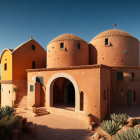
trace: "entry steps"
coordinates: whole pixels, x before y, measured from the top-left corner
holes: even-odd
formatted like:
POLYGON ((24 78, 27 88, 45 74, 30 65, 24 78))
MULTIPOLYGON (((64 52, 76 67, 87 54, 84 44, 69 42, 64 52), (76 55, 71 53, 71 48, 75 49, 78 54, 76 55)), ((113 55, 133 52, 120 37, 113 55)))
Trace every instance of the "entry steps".
POLYGON ((48 115, 49 113, 45 107, 35 107, 34 116, 35 117, 39 116, 48 115))

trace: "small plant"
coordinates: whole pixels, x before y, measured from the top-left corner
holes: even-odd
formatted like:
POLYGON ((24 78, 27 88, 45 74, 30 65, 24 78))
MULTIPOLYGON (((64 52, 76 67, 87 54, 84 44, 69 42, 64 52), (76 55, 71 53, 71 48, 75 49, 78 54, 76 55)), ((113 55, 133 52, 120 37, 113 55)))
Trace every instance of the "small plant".
POLYGON ((110 135, 113 135, 117 133, 117 131, 121 129, 123 125, 119 123, 115 122, 111 120, 104 120, 100 125, 101 128, 110 135))
POLYGON ((18 89, 16 87, 12 89, 14 90, 12 91, 17 92, 18 89))
POLYGON ((130 129, 125 132, 124 132, 120 134, 115 134, 117 135, 113 137, 113 140, 140 140, 140 127, 137 128, 131 129, 130 129))
POLYGON ((13 107, 5 106, 7 107, 1 107, 0 110, 0 120, 4 118, 4 117, 8 117, 8 118, 15 115, 15 111, 13 107))
POLYGON ((88 117, 92 117, 94 116, 90 113, 89 112, 88 117))
POLYGON ((126 124, 126 123, 128 119, 128 115, 126 114, 122 114, 124 113, 120 114, 121 113, 118 114, 113 113, 113 114, 110 115, 110 118, 117 123, 119 123, 123 125, 126 124))
POLYGON ((90 125, 93 121, 93 116, 90 112, 87 116, 88 116, 88 121, 90 125))

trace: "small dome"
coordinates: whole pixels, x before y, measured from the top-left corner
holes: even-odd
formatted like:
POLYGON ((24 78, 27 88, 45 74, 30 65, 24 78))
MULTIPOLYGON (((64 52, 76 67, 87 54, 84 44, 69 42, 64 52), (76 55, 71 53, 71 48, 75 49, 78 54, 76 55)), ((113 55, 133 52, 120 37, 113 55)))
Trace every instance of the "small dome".
POLYGON ((124 31, 117 29, 112 29, 105 31, 99 34, 92 39, 93 40, 104 37, 117 36, 123 36, 135 38, 135 37, 124 31))
POLYGON ((63 34, 53 39, 49 44, 54 42, 61 41, 69 40, 82 41, 87 42, 85 41, 79 37, 73 34, 63 34))

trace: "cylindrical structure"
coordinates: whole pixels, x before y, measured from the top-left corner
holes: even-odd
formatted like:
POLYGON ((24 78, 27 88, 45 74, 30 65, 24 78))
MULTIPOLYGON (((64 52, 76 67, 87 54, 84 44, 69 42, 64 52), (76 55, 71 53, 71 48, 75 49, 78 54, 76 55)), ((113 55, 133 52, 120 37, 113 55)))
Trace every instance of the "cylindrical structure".
POLYGON ((47 47, 47 68, 62 67, 73 66, 84 65, 88 65, 89 63, 89 54, 88 43, 79 37, 75 35, 71 34, 64 34, 57 37, 50 42, 47 47))
MULTIPOLYGON (((139 41, 134 37, 128 33, 121 30, 115 29, 110 29, 112 30, 108 30, 101 33, 95 37, 90 41, 90 46, 91 44, 94 48, 95 46, 94 50, 97 54, 97 64, 102 64, 110 66, 138 66, 139 64, 139 41)), ((90 56, 91 58, 90 59, 94 58, 94 56, 90 56)))

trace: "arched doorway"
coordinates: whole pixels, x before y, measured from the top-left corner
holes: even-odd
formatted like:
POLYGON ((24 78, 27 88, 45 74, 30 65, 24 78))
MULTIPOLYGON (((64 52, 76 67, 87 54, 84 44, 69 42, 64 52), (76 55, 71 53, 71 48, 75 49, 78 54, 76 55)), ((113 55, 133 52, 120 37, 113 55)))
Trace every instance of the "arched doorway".
POLYGON ((70 80, 67 80, 69 79, 62 77, 60 77, 56 79, 53 82, 53 87, 52 91, 53 97, 53 104, 52 106, 54 107, 66 109, 70 110, 74 110, 75 106, 75 90, 73 85, 70 80))
POLYGON ((127 106, 132 106, 133 100, 133 94, 132 90, 128 90, 127 93, 127 106))
MULTIPOLYGON (((57 73, 53 75, 52 76, 48 81, 46 87, 46 107, 51 110, 50 106, 51 107, 55 107, 53 105, 55 104, 53 102, 54 98, 53 99, 54 94, 53 96, 54 85, 56 81, 54 81, 58 78, 62 78, 61 79, 63 78, 69 80, 69 82, 71 82, 74 87, 75 91, 75 108, 74 108, 76 112, 79 111, 80 111, 80 102, 79 98, 80 100, 80 95, 78 86, 76 81, 75 80, 70 74, 66 73, 57 73)), ((57 91, 56 89, 58 88, 54 89, 57 91)))

